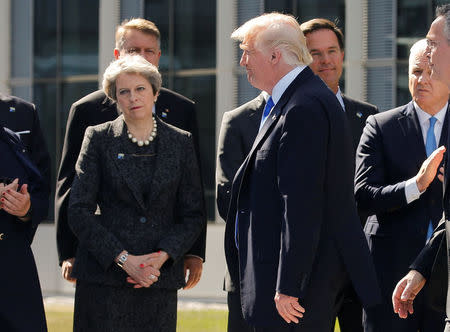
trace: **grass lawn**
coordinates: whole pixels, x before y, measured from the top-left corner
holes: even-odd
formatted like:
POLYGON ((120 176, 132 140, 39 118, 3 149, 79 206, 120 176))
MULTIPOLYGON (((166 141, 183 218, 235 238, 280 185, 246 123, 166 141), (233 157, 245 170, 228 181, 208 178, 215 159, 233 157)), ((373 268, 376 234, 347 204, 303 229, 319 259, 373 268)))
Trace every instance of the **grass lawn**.
MULTIPOLYGON (((226 332, 227 318, 227 311, 223 310, 182 310, 178 312, 178 317, 177 332, 226 332)), ((46 305, 46 311, 48 327, 49 332, 72 332, 73 312, 71 306, 62 305, 46 305)), ((339 332, 340 331, 338 327, 336 327, 335 332, 339 332)))

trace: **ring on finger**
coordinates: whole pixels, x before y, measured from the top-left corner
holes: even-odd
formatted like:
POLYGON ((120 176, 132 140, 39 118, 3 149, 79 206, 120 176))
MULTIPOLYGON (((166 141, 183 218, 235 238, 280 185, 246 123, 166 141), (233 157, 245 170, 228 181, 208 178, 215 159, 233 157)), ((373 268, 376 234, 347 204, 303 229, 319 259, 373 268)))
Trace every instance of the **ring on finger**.
POLYGON ((150 274, 149 277, 149 279, 154 280, 156 280, 156 276, 152 274, 150 274))

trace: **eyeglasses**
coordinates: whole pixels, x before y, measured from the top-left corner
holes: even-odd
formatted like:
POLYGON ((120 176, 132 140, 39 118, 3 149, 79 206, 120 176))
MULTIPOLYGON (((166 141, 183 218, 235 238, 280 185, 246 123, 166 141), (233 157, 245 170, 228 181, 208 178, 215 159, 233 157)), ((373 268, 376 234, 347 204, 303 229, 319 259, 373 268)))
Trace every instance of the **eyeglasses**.
POLYGON ((440 43, 439 41, 435 41, 428 39, 426 39, 427 45, 427 46, 430 50, 434 50, 438 47, 440 43))

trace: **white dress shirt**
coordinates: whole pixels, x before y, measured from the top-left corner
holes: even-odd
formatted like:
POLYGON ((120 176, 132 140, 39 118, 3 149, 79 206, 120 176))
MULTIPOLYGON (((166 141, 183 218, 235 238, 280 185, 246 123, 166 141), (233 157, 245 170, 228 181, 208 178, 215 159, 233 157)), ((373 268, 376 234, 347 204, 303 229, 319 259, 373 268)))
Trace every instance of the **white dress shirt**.
POLYGON ((344 111, 344 112, 346 111, 342 95, 340 88, 339 86, 338 88, 338 92, 337 90, 336 96, 344 111))
MULTIPOLYGON (((413 102, 417 115, 420 124, 424 146, 426 145, 426 138, 428 130, 430 126, 429 120, 432 116, 421 109, 416 102, 413 102)), ((406 181, 405 188, 405 192, 406 200, 408 204, 419 198, 422 193, 418 189, 416 180, 417 174, 416 176, 406 181)), ((437 146, 439 147, 439 143, 445 118, 446 113, 448 106, 447 102, 444 107, 436 114, 434 116, 437 120, 434 127, 434 132, 437 146)))

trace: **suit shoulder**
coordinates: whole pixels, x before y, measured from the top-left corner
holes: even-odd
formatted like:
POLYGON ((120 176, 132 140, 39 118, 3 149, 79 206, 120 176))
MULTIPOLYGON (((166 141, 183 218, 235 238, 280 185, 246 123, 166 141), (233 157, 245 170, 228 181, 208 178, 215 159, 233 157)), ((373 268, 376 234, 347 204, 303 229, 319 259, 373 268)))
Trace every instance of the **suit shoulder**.
POLYGON ((98 134, 96 133, 100 134, 108 132, 111 126, 116 120, 112 120, 114 121, 109 121, 99 124, 87 127, 85 132, 87 136, 88 131, 92 136, 94 133, 98 134))
POLYGON ((183 104, 192 106, 192 108, 195 104, 195 102, 188 98, 174 91, 161 87, 158 98, 160 102, 166 102, 170 101, 183 104))
POLYGON ((83 97, 72 104, 72 108, 80 108, 98 105, 103 103, 104 102, 109 100, 105 94, 102 90, 97 90, 83 97))
POLYGON ((10 105, 8 106, 22 107, 31 111, 35 111, 35 106, 34 104, 23 99, 19 97, 7 95, 0 95, 0 103, 10 105))
POLYGON ((159 118, 157 118, 157 125, 160 126, 161 126, 167 131, 174 135, 179 136, 191 136, 193 135, 189 132, 172 125, 166 122, 159 118))
POLYGON ((372 116, 372 117, 376 122, 379 126, 383 126, 397 120, 400 117, 407 107, 407 105, 403 105, 393 109, 378 113, 372 116))
POLYGON ((378 108, 377 106, 364 101, 357 100, 347 96, 348 95, 343 95, 344 102, 344 104, 346 100, 349 102, 354 103, 358 109, 360 111, 368 113, 368 115, 373 114, 377 114, 378 112, 378 108))
POLYGON ((262 94, 260 94, 255 98, 236 108, 232 110, 225 112, 224 114, 224 118, 225 116, 231 120, 233 119, 237 119, 241 117, 246 116, 250 113, 254 112, 261 108, 262 105, 265 104, 265 100, 262 94))

